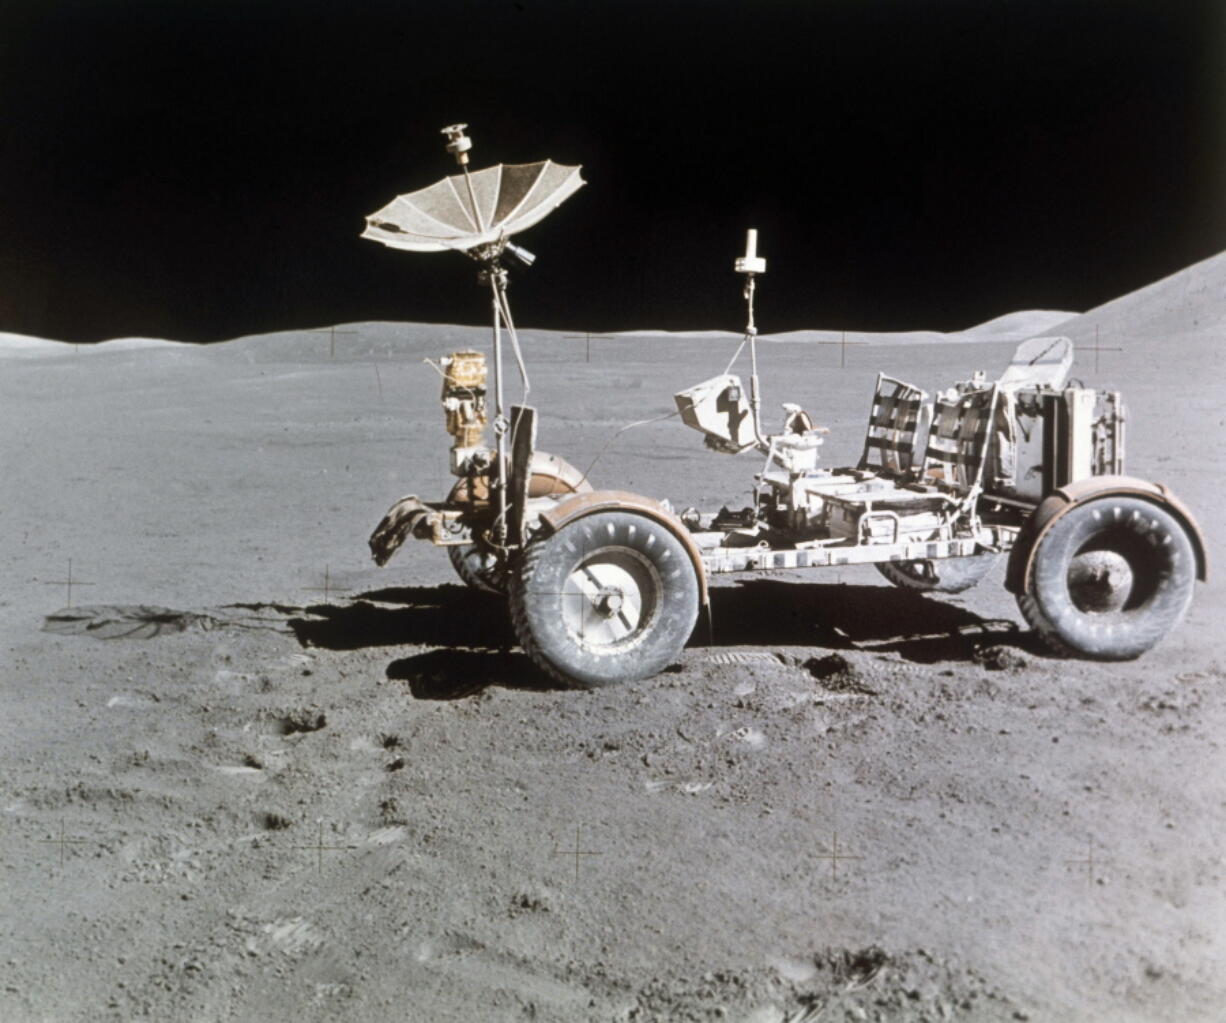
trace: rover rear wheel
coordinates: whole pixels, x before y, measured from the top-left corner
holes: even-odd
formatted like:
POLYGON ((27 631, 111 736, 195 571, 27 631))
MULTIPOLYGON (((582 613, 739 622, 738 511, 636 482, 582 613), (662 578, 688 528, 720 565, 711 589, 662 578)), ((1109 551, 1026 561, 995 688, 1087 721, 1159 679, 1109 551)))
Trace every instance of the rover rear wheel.
POLYGON ((458 576, 469 587, 486 592, 502 594, 506 591, 505 573, 496 556, 474 544, 459 546, 452 545, 447 548, 449 559, 458 576))
POLYGON ((978 584, 993 566, 999 555, 992 553, 984 553, 964 557, 876 563, 876 568, 889 581, 900 588, 924 592, 936 592, 957 593, 967 590, 978 584))
POLYGON ((693 565, 679 538, 664 524, 632 512, 606 511, 588 515, 530 543, 509 588, 512 621, 526 654, 552 677, 588 688, 650 678, 676 659, 692 633, 699 609, 699 582, 693 565))
POLYGON ((1180 621, 1190 601, 1196 577, 1196 562, 1192 544, 1182 524, 1160 506, 1140 498, 1106 496, 1069 509, 1042 537, 1033 555, 1030 587, 1017 598, 1022 614, 1046 644, 1056 652, 1109 660, 1132 659, 1153 647, 1180 621))

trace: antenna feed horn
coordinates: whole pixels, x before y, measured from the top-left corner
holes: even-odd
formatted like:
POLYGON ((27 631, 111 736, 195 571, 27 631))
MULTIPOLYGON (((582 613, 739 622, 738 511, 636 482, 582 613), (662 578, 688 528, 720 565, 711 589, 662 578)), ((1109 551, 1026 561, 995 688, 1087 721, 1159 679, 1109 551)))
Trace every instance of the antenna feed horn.
POLYGON ((468 124, 458 123, 444 128, 440 132, 449 138, 445 149, 453 155, 460 166, 466 166, 469 161, 468 153, 472 146, 472 140, 464 134, 468 124))

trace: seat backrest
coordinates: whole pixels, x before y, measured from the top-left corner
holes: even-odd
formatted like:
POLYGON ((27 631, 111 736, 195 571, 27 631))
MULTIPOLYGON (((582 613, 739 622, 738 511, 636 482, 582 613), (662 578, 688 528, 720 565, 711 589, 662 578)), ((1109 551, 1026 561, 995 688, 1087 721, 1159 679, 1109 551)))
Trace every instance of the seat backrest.
POLYGON ((927 392, 915 386, 879 373, 868 424, 863 452, 857 467, 861 470, 873 470, 884 476, 903 478, 914 474, 922 463, 932 409, 927 392))
POLYGON ((997 384, 986 388, 957 394, 950 398, 937 397, 934 407, 934 415, 928 438, 920 482, 934 482, 961 491, 967 491, 981 483, 991 437, 992 422, 998 397, 997 384))

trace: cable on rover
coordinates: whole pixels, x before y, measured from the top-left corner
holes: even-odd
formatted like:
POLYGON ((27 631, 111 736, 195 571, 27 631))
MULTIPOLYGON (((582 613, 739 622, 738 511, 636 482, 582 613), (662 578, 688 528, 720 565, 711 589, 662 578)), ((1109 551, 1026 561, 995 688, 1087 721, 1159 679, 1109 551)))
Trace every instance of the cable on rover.
POLYGON ((626 424, 611 435, 589 465, 580 479, 581 483, 587 481, 590 473, 600 459, 606 452, 616 438, 632 428, 657 422, 679 415, 679 409, 655 417, 626 424))

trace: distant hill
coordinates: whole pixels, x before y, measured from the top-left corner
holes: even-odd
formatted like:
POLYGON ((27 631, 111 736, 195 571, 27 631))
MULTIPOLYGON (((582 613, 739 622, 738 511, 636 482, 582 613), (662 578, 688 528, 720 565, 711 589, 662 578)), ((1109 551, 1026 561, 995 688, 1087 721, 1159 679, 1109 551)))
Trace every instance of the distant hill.
MULTIPOLYGON (((763 334, 760 340, 777 342, 839 344, 845 339, 848 344, 890 345, 1020 341, 1052 332, 1053 328, 1076 317, 1076 313, 1048 310, 1027 310, 1004 314, 986 322, 960 331, 946 332, 922 330, 887 332, 839 331, 812 329, 763 334)), ((613 336, 630 338, 641 337, 678 338, 707 337, 738 337, 739 331, 690 331, 634 330, 618 332, 613 336)))
POLYGON ((1079 315, 1073 312, 1050 310, 1029 310, 1005 314, 957 333, 983 341, 1020 341, 1035 337, 1062 333, 1060 326, 1079 315))
MULTIPOLYGON (((1226 251, 1079 315, 1051 309, 1010 312, 964 330, 945 333, 931 330, 874 333, 858 331, 808 330, 762 335, 763 342, 851 344, 890 345, 1019 341, 1049 334, 1067 335, 1077 342, 1132 338, 1150 343, 1165 336, 1194 334, 1226 338, 1226 251)), ((206 346, 249 361, 367 357, 408 350, 436 351, 487 344, 490 328, 440 324, 369 322, 336 325, 334 334, 326 327, 249 336, 206 346)), ((74 354, 76 347, 69 343, 0 332, 0 358, 74 354)), ((126 352, 169 349, 198 350, 198 345, 133 336, 81 347, 79 352, 126 352)), ((603 335, 618 338, 736 338, 737 331, 673 331, 642 329, 603 335)), ((579 331, 520 330, 525 342, 556 340, 579 331)))
POLYGON ((192 347, 186 343, 161 339, 138 337, 120 338, 83 346, 78 346, 72 343, 10 333, 0 332, 0 356, 24 356, 72 354, 82 349, 117 352, 137 350, 192 347))
POLYGON ((1097 331, 1100 341, 1133 339, 1153 344, 1165 337, 1180 335, 1215 335, 1226 341, 1226 252, 1222 252, 1151 284, 1095 308, 1062 324, 1059 331, 1077 342, 1093 341, 1097 331))

